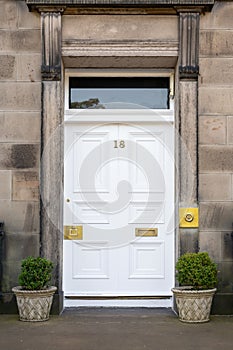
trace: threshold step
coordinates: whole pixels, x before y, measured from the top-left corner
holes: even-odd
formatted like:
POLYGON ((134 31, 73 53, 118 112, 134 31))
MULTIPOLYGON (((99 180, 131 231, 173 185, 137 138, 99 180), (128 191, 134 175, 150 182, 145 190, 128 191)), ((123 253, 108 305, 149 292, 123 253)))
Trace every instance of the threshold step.
POLYGON ((172 297, 135 297, 131 298, 125 297, 89 297, 91 296, 85 297, 69 296, 64 299, 64 308, 75 307, 139 307, 156 308, 160 308, 162 307, 167 308, 171 308, 173 303, 172 301, 172 297))

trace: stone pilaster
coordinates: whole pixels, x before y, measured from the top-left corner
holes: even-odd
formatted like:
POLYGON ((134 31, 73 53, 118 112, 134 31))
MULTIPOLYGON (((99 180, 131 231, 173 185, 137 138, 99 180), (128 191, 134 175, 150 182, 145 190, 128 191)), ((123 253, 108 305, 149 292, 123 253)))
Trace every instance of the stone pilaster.
POLYGON ((53 261, 55 269, 54 274, 54 283, 58 288, 58 294, 55 294, 53 312, 58 313, 62 310, 63 306, 62 278, 63 234, 63 212, 63 189, 62 185, 63 171, 63 130, 62 126, 63 116, 63 97, 61 77, 62 66, 61 59, 61 20, 62 8, 46 8, 39 10, 41 14, 42 42, 42 64, 41 68, 42 80, 42 138, 41 142, 42 146, 41 159, 41 215, 40 219, 41 227, 41 255, 53 261))
MULTIPOLYGON (((199 12, 191 12, 183 10, 179 12, 179 19, 180 23, 179 30, 179 120, 180 142, 180 194, 180 207, 198 207, 198 119, 198 82, 197 80, 199 72, 199 19, 200 15, 199 12)), ((190 252, 194 252, 198 250, 198 229, 180 228, 180 253, 190 252)))

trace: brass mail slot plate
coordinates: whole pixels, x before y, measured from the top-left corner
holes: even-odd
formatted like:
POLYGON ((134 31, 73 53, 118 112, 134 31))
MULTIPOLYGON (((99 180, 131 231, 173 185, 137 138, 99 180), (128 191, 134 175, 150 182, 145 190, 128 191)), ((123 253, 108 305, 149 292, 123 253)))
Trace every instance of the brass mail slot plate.
POLYGON ((149 237, 154 237, 158 236, 158 228, 136 228, 135 231, 135 236, 140 237, 138 236, 149 237))
POLYGON ((83 227, 81 226, 64 226, 64 239, 67 240, 82 240, 83 238, 83 227))

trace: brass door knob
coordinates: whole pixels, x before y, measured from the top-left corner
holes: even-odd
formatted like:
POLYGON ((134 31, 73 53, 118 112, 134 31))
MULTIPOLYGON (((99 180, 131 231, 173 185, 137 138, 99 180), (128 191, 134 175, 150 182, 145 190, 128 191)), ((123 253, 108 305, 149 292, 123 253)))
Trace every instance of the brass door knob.
POLYGON ((185 221, 188 222, 192 222, 194 219, 194 215, 191 213, 187 213, 185 216, 185 221))
POLYGON ((67 197, 66 202, 69 203, 70 201, 69 197, 68 199, 67 197))

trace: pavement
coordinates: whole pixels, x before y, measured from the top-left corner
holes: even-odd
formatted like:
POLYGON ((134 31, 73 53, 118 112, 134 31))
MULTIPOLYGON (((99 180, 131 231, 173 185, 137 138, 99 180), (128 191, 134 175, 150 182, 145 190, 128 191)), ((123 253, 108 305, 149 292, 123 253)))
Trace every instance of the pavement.
POLYGON ((171 350, 181 349, 184 350, 204 350, 208 349, 215 350, 233 350, 233 316, 211 316, 211 322, 200 324, 189 324, 180 322, 171 309, 122 308, 78 308, 76 309, 66 309, 61 316, 51 316, 49 321, 32 323, 19 321, 17 315, 0 315, 0 350, 97 350, 171 350))

